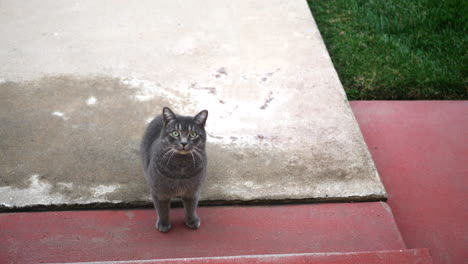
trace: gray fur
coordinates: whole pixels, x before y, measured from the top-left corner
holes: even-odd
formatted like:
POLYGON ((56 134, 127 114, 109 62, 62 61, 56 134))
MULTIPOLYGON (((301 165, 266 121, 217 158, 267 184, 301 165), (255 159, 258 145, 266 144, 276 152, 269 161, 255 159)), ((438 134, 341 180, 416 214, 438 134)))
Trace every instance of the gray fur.
POLYGON ((172 198, 182 198, 185 210, 185 224, 190 228, 197 229, 200 225, 200 220, 196 213, 202 184, 206 176, 207 160, 205 149, 206 139, 206 133, 204 127, 208 114, 205 109, 194 117, 177 115, 165 106, 162 114, 156 117, 147 127, 141 145, 141 153, 145 177, 149 185, 154 205, 158 214, 157 229, 162 232, 168 232, 171 228, 169 212, 170 208, 170 202, 172 198), (193 138, 189 136, 191 131, 197 132, 197 136, 193 138), (174 131, 179 131, 179 136, 170 135, 174 131))

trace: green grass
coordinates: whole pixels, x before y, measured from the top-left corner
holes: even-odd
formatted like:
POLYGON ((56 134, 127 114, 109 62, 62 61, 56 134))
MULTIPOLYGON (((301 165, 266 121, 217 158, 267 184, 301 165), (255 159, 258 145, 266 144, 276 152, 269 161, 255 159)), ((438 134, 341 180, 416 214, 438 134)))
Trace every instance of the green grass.
POLYGON ((468 99, 468 0, 307 0, 318 25, 349 99, 354 100, 458 99, 468 99))

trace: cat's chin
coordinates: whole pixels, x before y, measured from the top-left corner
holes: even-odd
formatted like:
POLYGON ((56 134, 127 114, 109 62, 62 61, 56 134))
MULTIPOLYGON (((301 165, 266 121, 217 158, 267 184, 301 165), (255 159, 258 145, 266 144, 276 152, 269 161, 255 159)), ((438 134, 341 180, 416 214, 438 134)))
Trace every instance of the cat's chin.
POLYGON ((186 155, 191 153, 191 151, 185 150, 178 150, 177 153, 179 154, 186 155))

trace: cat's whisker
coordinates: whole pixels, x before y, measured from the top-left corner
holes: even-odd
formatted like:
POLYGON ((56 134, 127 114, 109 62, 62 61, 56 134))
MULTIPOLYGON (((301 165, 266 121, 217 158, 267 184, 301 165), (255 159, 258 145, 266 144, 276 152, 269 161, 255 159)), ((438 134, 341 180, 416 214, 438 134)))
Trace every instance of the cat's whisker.
POLYGON ((198 147, 194 146, 193 145, 193 149, 197 150, 201 153, 203 153, 203 150, 198 147))
POLYGON ((162 162, 166 156, 167 155, 171 153, 172 150, 173 152, 173 149, 172 148, 168 148, 168 149, 164 154, 161 159, 162 162))
POLYGON ((190 151, 193 161, 193 167, 196 168, 195 165, 196 165, 195 160, 195 158, 193 154, 193 150, 191 153, 190 151))
POLYGON ((163 155, 161 159, 165 159, 164 158, 170 151, 170 149, 166 150, 168 151, 164 150, 162 151, 163 155))
POLYGON ((197 150, 193 149, 192 152, 196 154, 194 155, 197 155, 200 159, 203 165, 205 163, 203 158, 201 154, 201 152, 200 154, 197 150))
POLYGON ((167 162, 168 165, 171 159, 174 154, 175 153, 178 151, 174 150, 173 149, 172 153, 169 158, 167 162))

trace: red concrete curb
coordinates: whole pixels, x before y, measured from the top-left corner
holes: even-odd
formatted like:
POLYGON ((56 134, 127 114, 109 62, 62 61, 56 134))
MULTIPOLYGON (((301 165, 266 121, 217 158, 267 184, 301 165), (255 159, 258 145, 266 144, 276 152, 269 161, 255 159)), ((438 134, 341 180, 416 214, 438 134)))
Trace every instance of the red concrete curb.
POLYGON ((406 249, 388 206, 382 202, 372 203, 353 203, 241 207, 237 206, 225 207, 203 207, 198 210, 203 222, 200 230, 190 230, 183 225, 183 209, 175 209, 172 216, 173 230, 166 234, 158 232, 154 226, 157 214, 152 210, 63 211, 59 212, 11 213, 0 214, 0 235, 3 245, 0 249, 0 259, 7 263, 105 261, 223 256, 262 254, 282 254, 312 252, 351 252, 406 249))
MULTIPOLYGON (((343 253, 315 253, 272 255, 261 255, 218 257, 197 258, 175 259, 148 260, 138 261, 131 261, 117 262, 120 264, 158 264, 162 263, 175 264, 182 264, 186 263, 195 264, 265 264, 273 263, 290 264, 354 264, 358 263, 373 264, 432 264, 431 257, 427 249, 405 249, 407 250, 389 251, 361 252, 343 253)), ((108 264, 116 262, 91 262, 94 264, 108 264)), ((91 264, 89 261, 87 264, 91 264)))
POLYGON ((468 259, 468 190, 468 101, 354 101, 351 105, 373 157, 389 196, 388 203, 392 209, 398 225, 406 243, 409 248, 429 248, 435 264, 465 264, 468 259))

